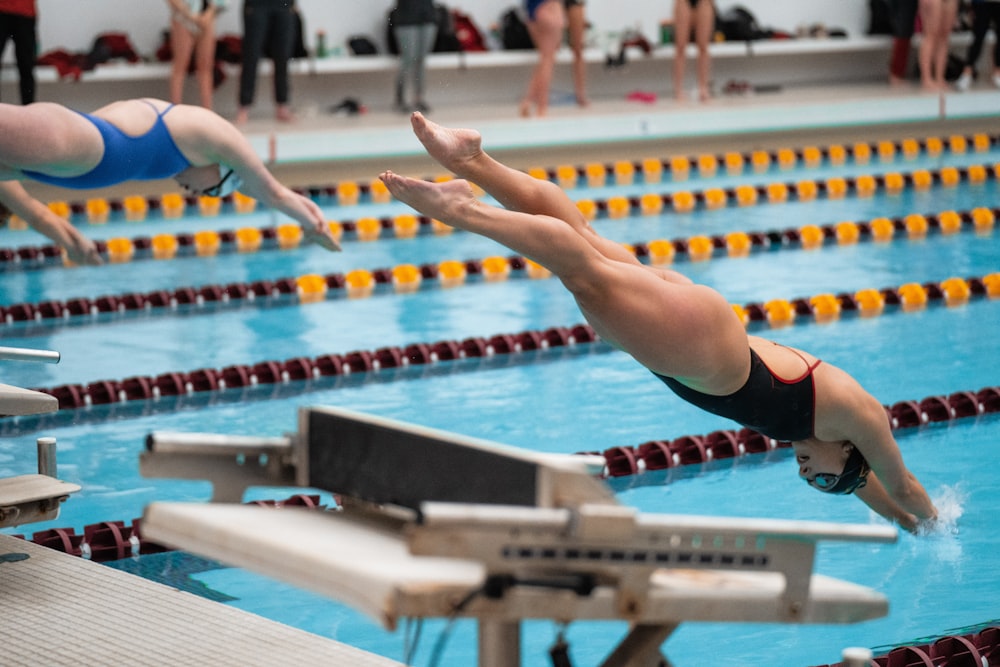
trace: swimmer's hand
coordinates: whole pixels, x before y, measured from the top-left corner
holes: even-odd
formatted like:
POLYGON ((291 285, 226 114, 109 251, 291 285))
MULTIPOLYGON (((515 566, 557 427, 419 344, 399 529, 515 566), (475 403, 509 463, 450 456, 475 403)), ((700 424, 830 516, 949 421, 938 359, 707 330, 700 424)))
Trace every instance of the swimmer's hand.
POLYGON ((90 239, 68 224, 66 227, 66 237, 63 247, 65 258, 71 265, 85 265, 94 266, 103 264, 103 261, 97 248, 95 243, 90 239))
POLYGON ((324 221, 316 226, 303 226, 303 231, 308 238, 322 247, 331 251, 342 251, 342 248, 337 240, 333 236, 328 224, 324 221))

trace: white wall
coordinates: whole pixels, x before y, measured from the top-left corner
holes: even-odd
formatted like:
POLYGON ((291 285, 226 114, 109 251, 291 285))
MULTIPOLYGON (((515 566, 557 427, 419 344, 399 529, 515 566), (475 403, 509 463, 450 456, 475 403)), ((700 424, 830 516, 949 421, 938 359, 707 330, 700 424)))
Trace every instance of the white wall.
MULTIPOLYGON (((152 54, 160 42, 160 33, 170 25, 166 0, 38 0, 40 48, 43 52, 59 48, 75 51, 87 51, 98 34, 108 31, 126 31, 137 51, 145 55, 152 54)), ((715 0, 720 12, 740 3, 753 12, 762 26, 792 31, 800 24, 822 23, 847 29, 850 35, 863 35, 867 24, 868 0, 715 0)), ((381 44, 385 15, 395 0, 297 0, 306 22, 307 45, 311 47, 317 30, 326 30, 329 45, 343 42, 346 37, 355 33, 372 34, 381 44)), ((655 41, 660 20, 671 17, 673 0, 587 0, 588 19, 601 31, 617 31, 629 27, 639 27, 648 38, 655 41)), ((443 0, 448 6, 468 13, 482 30, 487 31, 508 8, 520 4, 520 0, 443 0)), ((242 34, 241 17, 242 0, 227 0, 231 7, 218 20, 219 33, 242 34)), ((8 48, 5 60, 12 60, 12 49, 8 48)))

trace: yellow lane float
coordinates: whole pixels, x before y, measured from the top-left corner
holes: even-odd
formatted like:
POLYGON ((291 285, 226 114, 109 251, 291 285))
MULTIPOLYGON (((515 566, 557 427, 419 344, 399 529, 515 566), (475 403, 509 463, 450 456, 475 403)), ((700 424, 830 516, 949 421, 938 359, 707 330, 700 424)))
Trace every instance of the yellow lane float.
POLYGON ((261 247, 263 239, 263 235, 260 230, 254 227, 244 227, 236 230, 235 235, 235 239, 238 252, 244 253, 255 252, 261 247))
POLYGON ((671 264, 675 258, 676 249, 673 243, 667 240, 658 239, 648 242, 647 247, 651 264, 659 266, 671 264))
POLYGON ((928 295, 926 289, 921 285, 917 283, 907 283, 898 287, 898 292, 902 309, 908 311, 920 310, 926 307, 928 299, 928 295))
POLYGON ((764 305, 764 309, 768 323, 775 328, 789 325, 795 322, 796 313, 794 308, 789 301, 782 299, 769 300, 764 305))
POLYGON ((612 196, 607 201, 607 209, 609 218, 616 219, 620 219, 628 216, 631 208, 630 203, 628 198, 623 196, 612 196))
POLYGON ((482 274, 485 280, 491 282, 506 280, 510 274, 511 268, 507 258, 500 256, 492 256, 482 259, 482 274))
POLYGON ((829 322, 839 318, 841 311, 841 306, 839 301, 835 295, 831 294, 820 294, 811 297, 809 301, 815 321, 819 323, 829 322))
POLYGON ((858 307, 859 314, 863 317, 870 317, 879 315, 884 311, 885 299, 881 292, 875 289, 862 289, 854 294, 854 300, 858 307))
POLYGON ((459 286, 465 282, 467 274, 467 270, 463 262, 455 260, 446 260, 438 263, 438 278, 442 287, 449 288, 459 286))
POLYGON ((419 220, 415 215, 409 214, 402 214, 393 218, 392 222, 395 238, 412 238, 416 236, 419 230, 419 220))
POLYGON ((714 245, 712 240, 708 236, 699 235, 688 238, 688 253, 690 261, 705 261, 711 259, 714 252, 714 245))
POLYGON ((134 245, 130 239, 126 238, 112 238, 107 241, 107 250, 110 263, 122 263, 131 261, 134 255, 134 245))
POLYGON ((328 288, 325 278, 318 274, 306 274, 296 278, 297 292, 300 302, 307 303, 311 303, 321 301, 325 299, 328 288))
POLYGON ((597 218, 598 208, 596 202, 590 199, 584 199, 576 202, 577 207, 586 220, 591 221, 595 220, 597 218))
POLYGON ((381 221, 373 217, 362 217, 355 222, 356 233, 359 240, 365 242, 375 241, 380 237, 382 229, 381 221))
POLYGON ((945 299, 946 305, 950 307, 958 306, 967 303, 971 295, 971 289, 967 281, 958 277, 951 277, 939 283, 945 299))
POLYGON ((345 289, 349 298, 364 298, 370 296, 374 290, 375 286, 375 280, 373 275, 370 271, 363 269, 356 269, 349 272, 345 275, 345 289))
POLYGON ((962 223, 962 218, 956 211, 944 211, 938 215, 938 220, 940 232, 945 235, 950 235, 961 231, 962 223))
POLYGON ((205 257, 217 255, 221 245, 221 238, 217 232, 210 230, 204 230, 194 233, 194 243, 197 256, 205 257))
POLYGON ((695 208, 696 202, 695 196, 690 191, 677 191, 672 196, 672 205, 675 211, 682 213, 686 213, 691 211, 695 208))
POLYGON ((346 181, 339 184, 336 189, 336 194, 338 205, 345 206, 353 206, 358 204, 360 197, 360 187, 355 181, 346 181))
POLYGON ((420 270, 416 265, 410 264, 403 264, 393 267, 391 274, 394 290, 398 293, 411 293, 418 290, 422 282, 422 275, 420 270))
POLYGON ((721 208, 727 205, 728 201, 728 196, 725 190, 721 188, 708 188, 703 193, 706 208, 710 210, 721 208))
POLYGON ((298 247, 302 241, 303 233, 301 228, 298 224, 292 223, 279 225, 276 229, 276 237, 280 248, 284 250, 293 249, 298 247))
POLYGON ((111 208, 107 200, 103 198, 91 198, 86 201, 85 205, 88 222, 92 224, 103 224, 107 222, 110 215, 111 208))
POLYGON ((152 237, 151 244, 152 254, 155 259, 171 259, 175 257, 178 250, 179 243, 177 239, 173 234, 161 233, 152 237))
POLYGON ((172 219, 181 217, 184 213, 186 206, 186 201, 183 196, 177 193, 166 193, 161 196, 160 204, 161 213, 164 218, 172 219))
POLYGON ((871 232, 873 239, 877 242, 886 242, 892 240, 895 233, 895 225, 892 220, 885 217, 877 217, 870 221, 871 232))
POLYGON ((646 184, 658 183, 662 180, 663 164, 662 160, 655 158, 647 158, 642 161, 642 169, 644 181, 646 184))
POLYGON ((642 215, 657 215, 661 213, 664 205, 663 196, 653 193, 644 193, 640 199, 640 208, 642 215))

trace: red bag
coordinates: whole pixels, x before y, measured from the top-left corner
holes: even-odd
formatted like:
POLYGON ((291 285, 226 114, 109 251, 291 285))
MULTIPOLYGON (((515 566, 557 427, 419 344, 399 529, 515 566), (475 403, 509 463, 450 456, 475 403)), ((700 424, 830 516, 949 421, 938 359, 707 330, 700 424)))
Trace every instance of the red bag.
POLYGON ((482 34, 468 15, 456 10, 452 10, 452 16, 454 24, 456 36, 463 52, 479 52, 487 50, 486 44, 482 34))

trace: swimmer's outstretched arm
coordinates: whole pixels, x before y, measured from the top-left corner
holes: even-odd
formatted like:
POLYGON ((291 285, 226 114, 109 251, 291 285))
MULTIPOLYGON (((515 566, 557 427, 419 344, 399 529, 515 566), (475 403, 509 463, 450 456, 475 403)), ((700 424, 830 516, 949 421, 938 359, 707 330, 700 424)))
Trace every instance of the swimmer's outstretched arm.
POLYGON ((865 486, 856 490, 854 494, 874 511, 886 519, 897 524, 904 529, 910 532, 916 532, 920 521, 915 515, 906 511, 890 497, 881 481, 874 472, 870 472, 865 486))
POLYGON ((0 204, 14 214, 21 218, 36 231, 46 236, 65 251, 69 260, 77 265, 102 265, 102 260, 93 241, 83 234, 68 221, 52 212, 46 205, 31 196, 18 181, 2 181, 0 185, 0 204))
POLYGON ((244 135, 232 124, 214 112, 198 107, 183 105, 171 110, 170 126, 172 135, 185 155, 198 158, 192 163, 202 164, 221 163, 233 168, 242 181, 241 191, 264 204, 289 216, 301 225, 306 236, 328 250, 341 251, 339 243, 334 239, 322 210, 310 199, 293 191, 281 183, 272 175, 244 135))
POLYGON ((914 530, 919 522, 936 520, 937 511, 923 486, 905 465, 899 446, 892 433, 884 407, 849 375, 834 367, 827 365, 823 382, 818 391, 816 427, 818 436, 828 441, 846 441, 854 444, 864 456, 871 469, 868 485, 855 491, 857 496, 879 514, 909 530, 914 530))

